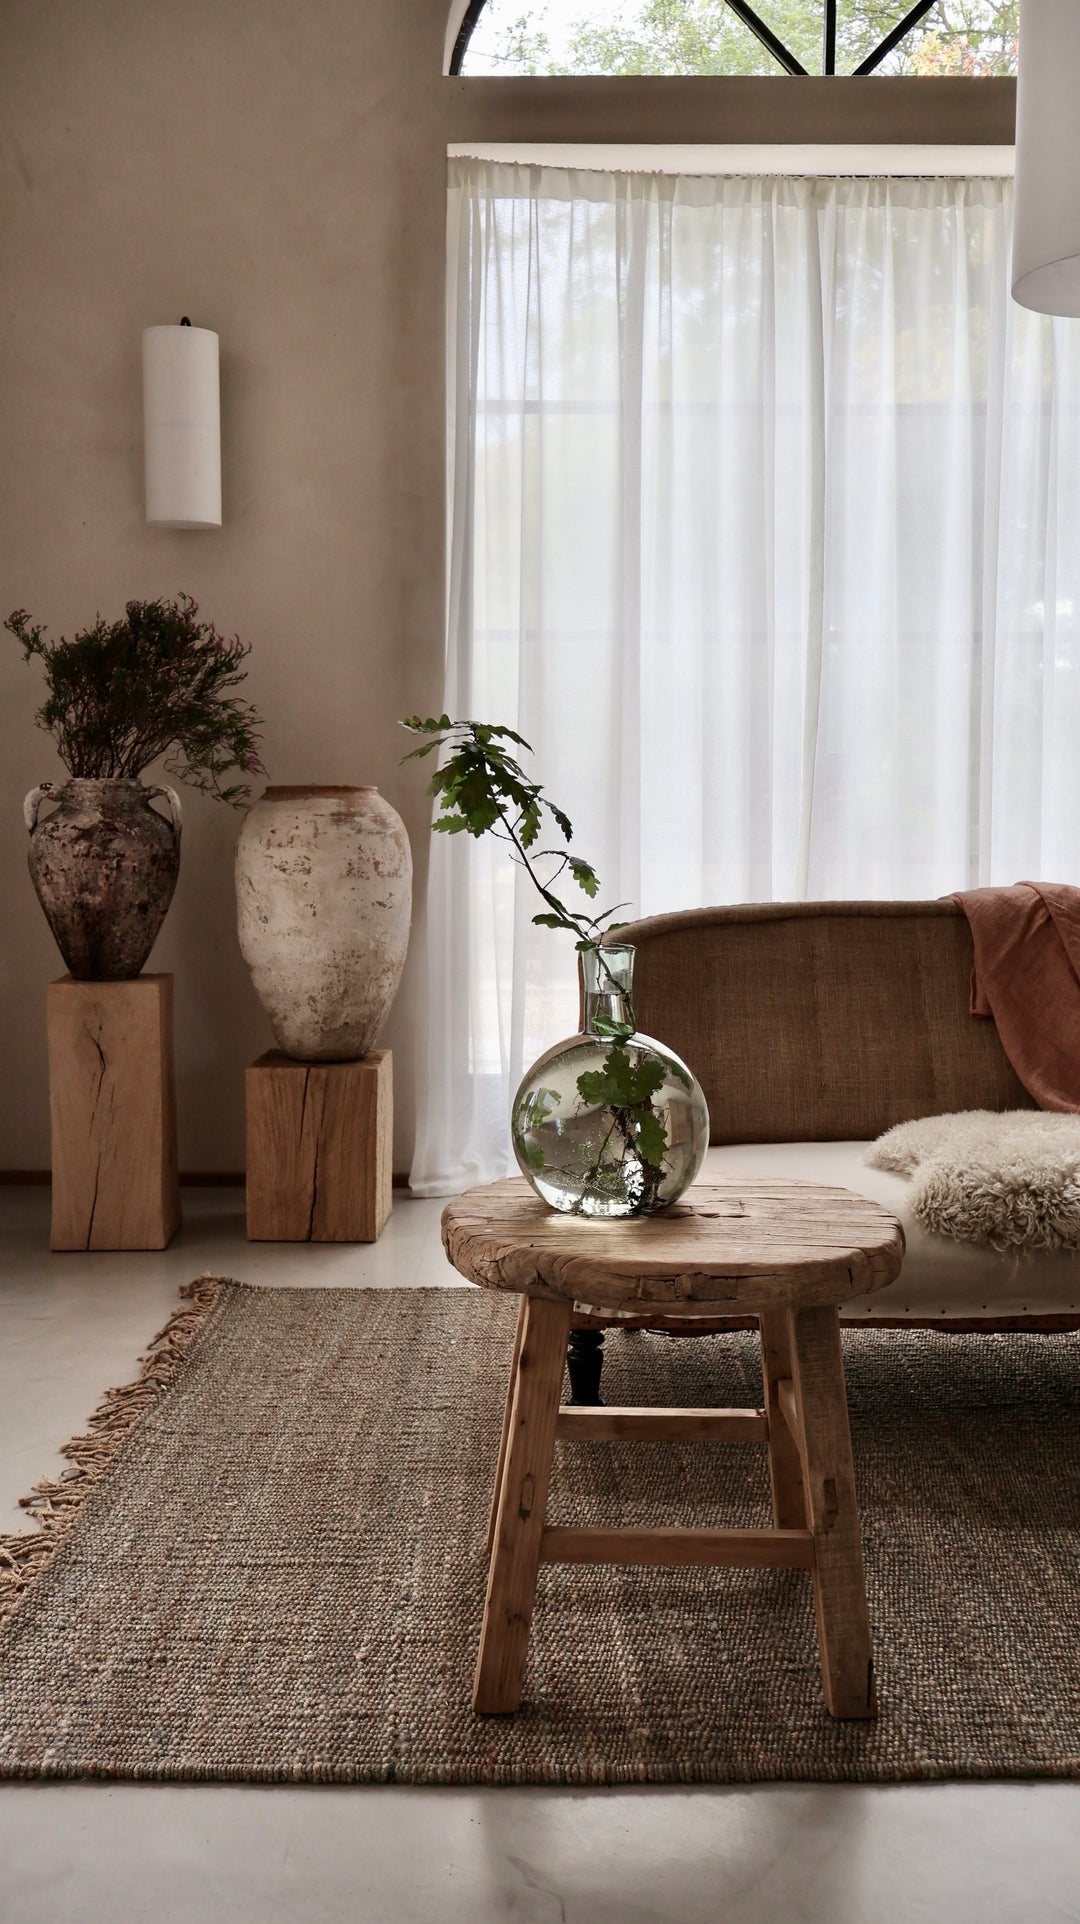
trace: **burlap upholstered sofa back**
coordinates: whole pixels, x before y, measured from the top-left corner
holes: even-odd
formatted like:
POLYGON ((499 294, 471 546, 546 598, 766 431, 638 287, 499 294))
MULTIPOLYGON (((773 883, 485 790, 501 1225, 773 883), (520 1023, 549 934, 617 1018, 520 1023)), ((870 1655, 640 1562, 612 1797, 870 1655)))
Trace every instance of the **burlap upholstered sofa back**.
POLYGON ((637 921, 612 937, 637 946, 634 1001, 639 1028, 674 1048, 694 1069, 708 1097, 713 1143, 869 1139, 904 1119, 964 1109, 1035 1107, 1005 1056, 994 1022, 969 1015, 972 944, 966 916, 951 902, 930 901, 750 905, 691 911, 637 921))

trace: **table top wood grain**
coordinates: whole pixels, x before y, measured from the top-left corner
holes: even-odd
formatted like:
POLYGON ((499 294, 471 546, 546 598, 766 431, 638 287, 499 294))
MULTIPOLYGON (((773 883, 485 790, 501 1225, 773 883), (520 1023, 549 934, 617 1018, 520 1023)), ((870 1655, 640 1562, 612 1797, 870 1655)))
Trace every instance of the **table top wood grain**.
POLYGON ((654 1306, 665 1315, 702 1315, 720 1308, 749 1310, 834 1304, 884 1287, 898 1276, 904 1255, 904 1233, 898 1220, 872 1201, 845 1190, 772 1177, 731 1174, 694 1184, 677 1204, 655 1215, 615 1221, 552 1212, 520 1178, 471 1189, 445 1207, 442 1219, 443 1244, 449 1260, 466 1279, 485 1287, 559 1297, 600 1309, 642 1312, 654 1306))

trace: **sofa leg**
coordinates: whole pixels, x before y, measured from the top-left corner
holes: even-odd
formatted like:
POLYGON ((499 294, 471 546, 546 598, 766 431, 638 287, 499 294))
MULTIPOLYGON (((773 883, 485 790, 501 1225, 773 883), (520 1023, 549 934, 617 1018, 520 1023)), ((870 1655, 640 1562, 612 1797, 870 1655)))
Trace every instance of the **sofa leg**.
POLYGON ((602 1329, 571 1330, 567 1350, 567 1366, 571 1391, 569 1407, 602 1406, 601 1386, 604 1334, 602 1329))

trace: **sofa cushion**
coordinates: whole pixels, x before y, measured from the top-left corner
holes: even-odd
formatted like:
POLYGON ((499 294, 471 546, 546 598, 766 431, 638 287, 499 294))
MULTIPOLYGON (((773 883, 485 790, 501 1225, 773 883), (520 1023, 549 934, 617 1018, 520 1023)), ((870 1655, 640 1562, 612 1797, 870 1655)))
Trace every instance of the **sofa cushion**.
POLYGON ((908 1204, 911 1186, 908 1177, 869 1167, 865 1159, 873 1144, 866 1141, 805 1141, 784 1143, 730 1144, 709 1149, 701 1175, 707 1179, 721 1171, 757 1175, 773 1175, 845 1188, 876 1201, 900 1219, 908 1246, 900 1278, 883 1290, 842 1304, 841 1315, 846 1322, 888 1319, 925 1320, 1080 1315, 1080 1256, 1061 1251, 1003 1255, 984 1247, 929 1233, 915 1220, 908 1204))

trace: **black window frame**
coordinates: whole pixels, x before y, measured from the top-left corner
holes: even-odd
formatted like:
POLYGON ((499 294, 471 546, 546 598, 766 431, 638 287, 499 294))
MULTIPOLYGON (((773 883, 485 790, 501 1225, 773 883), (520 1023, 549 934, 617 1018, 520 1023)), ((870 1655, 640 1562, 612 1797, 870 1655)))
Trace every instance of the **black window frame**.
MULTIPOLYGON (((726 0, 726 5, 755 35, 777 61, 785 74, 804 78, 836 77, 836 39, 838 0, 823 0, 823 50, 822 75, 811 75, 746 0, 726 0)), ((850 77, 868 76, 930 10, 937 0, 915 0, 915 2, 877 46, 853 71, 850 77)), ((462 64, 473 33, 486 5, 486 0, 469 0, 455 43, 449 66, 450 76, 460 77, 462 64)))

